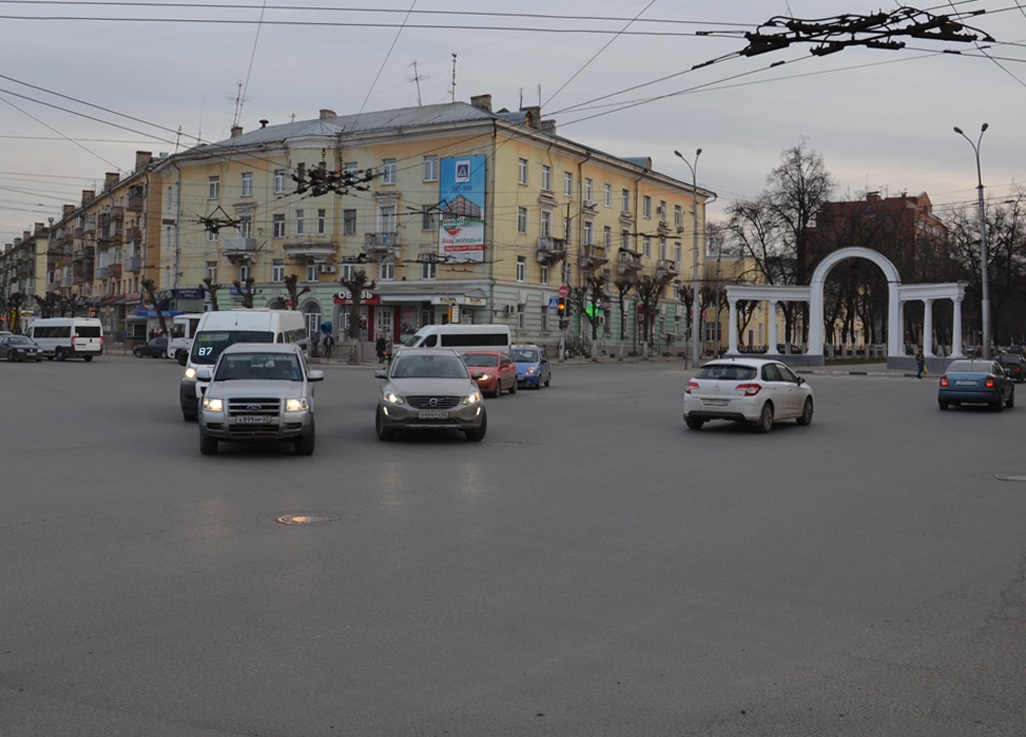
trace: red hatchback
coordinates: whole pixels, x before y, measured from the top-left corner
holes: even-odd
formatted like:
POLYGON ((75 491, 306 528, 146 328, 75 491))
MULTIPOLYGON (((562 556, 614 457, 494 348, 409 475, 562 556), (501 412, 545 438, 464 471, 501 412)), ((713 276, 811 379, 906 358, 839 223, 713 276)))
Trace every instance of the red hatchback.
POLYGON ((508 390, 511 395, 517 392, 517 372, 515 364, 507 353, 496 351, 471 351, 462 355, 465 364, 484 395, 499 397, 503 390, 508 390))

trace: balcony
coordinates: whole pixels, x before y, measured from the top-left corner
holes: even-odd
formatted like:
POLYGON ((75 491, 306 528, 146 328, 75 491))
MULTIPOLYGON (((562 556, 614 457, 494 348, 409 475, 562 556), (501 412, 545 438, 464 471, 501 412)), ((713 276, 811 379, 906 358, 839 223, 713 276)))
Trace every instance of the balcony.
POLYGON ((312 259, 316 262, 321 262, 337 258, 339 248, 338 244, 328 241, 319 242, 315 241, 299 241, 297 242, 286 242, 283 247, 287 256, 297 261, 312 259))
POLYGON ((106 267, 108 271, 108 278, 115 279, 120 278, 122 274, 122 264, 118 263, 119 264, 110 264, 106 267))
POLYGON ((538 241, 537 258, 538 263, 549 265, 562 261, 566 256, 566 244, 564 239, 559 239, 548 237, 540 237, 538 241))
POLYGON ((363 251, 366 254, 373 260, 392 254, 397 256, 400 245, 398 235, 396 232, 383 232, 379 233, 366 233, 363 251))
POLYGON ((667 259, 662 259, 658 261, 656 266, 657 276, 677 276, 680 272, 676 261, 667 259))
POLYGON ((131 273, 138 273, 142 271, 142 256, 132 256, 126 258, 124 264, 124 270, 131 273))
POLYGON ((253 238, 236 237, 223 239, 223 255, 231 261, 235 262, 244 261, 251 261, 257 250, 257 240, 253 238))
POLYGON ((60 284, 61 288, 70 288, 74 285, 74 280, 72 276, 65 276, 61 278, 60 284))
POLYGON ((96 273, 95 275, 97 279, 105 279, 109 278, 109 268, 106 266, 101 266, 96 269, 96 273))
POLYGON ((604 246, 593 245, 585 246, 580 257, 580 265, 582 269, 593 269, 598 268, 604 265, 609 261, 606 257, 606 250, 604 246))
POLYGON ((142 240, 142 229, 136 226, 125 228, 124 238, 125 242, 137 242, 142 240))
POLYGON ((142 194, 133 194, 128 197, 127 206, 128 211, 137 213, 142 212, 144 205, 144 198, 142 194))
POLYGON ((616 270, 618 274, 624 276, 634 274, 641 270, 642 266, 640 254, 621 248, 616 263, 616 270))

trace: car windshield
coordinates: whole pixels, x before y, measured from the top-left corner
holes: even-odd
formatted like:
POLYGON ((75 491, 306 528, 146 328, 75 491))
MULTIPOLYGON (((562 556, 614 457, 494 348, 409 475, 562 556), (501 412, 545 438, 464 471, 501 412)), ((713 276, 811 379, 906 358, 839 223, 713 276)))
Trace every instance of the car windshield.
POLYGON ((196 336, 191 355, 192 363, 199 365, 214 365, 225 348, 234 343, 272 343, 274 339, 274 333, 267 331, 226 330, 222 331, 207 331, 201 332, 196 336))
POLYGON ((953 361, 947 368, 947 373, 988 373, 990 370, 990 364, 986 362, 980 361, 975 362, 961 360, 963 361, 953 361))
POLYGON ((695 379, 716 380, 750 380, 756 378, 756 369, 750 366, 731 364, 707 364, 699 369, 696 375, 695 379))
POLYGON ((481 354, 468 353, 463 355, 464 363, 469 367, 494 367, 498 361, 497 355, 481 354))
POLYGON ((455 355, 406 355, 400 354, 393 364, 391 374, 392 378, 468 378, 467 369, 462 359, 455 355))
POLYGON ((533 363, 538 361, 538 351, 527 349, 515 349, 510 353, 511 357, 514 362, 529 362, 533 363))
POLYGON ((225 356, 218 365, 214 381, 259 380, 301 381, 302 376, 298 357, 294 354, 270 353, 248 353, 232 353, 225 356))
POLYGON ((16 335, 5 337, 5 341, 7 345, 33 345, 34 343, 28 338, 24 336, 16 335))

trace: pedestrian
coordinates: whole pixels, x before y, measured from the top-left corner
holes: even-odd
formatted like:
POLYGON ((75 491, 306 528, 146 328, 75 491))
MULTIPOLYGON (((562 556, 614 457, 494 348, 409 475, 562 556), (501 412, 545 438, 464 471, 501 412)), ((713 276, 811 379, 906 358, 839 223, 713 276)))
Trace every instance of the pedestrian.
POLYGON ((924 354, 921 348, 916 352, 915 359, 917 366, 917 378, 922 380, 925 367, 925 359, 924 354))
POLYGON ((385 363, 390 364, 392 359, 393 353, 393 341, 389 338, 386 343, 385 354, 385 363))
POLYGON ((311 345, 311 354, 314 358, 318 356, 319 332, 315 330, 312 334, 310 339, 311 345))
POLYGON ((324 342, 325 356, 328 360, 330 360, 333 347, 334 347, 335 343, 333 336, 330 333, 325 336, 324 342))
POLYGON ((384 363, 384 361, 387 345, 384 335, 379 333, 375 345, 376 354, 379 364, 384 363))

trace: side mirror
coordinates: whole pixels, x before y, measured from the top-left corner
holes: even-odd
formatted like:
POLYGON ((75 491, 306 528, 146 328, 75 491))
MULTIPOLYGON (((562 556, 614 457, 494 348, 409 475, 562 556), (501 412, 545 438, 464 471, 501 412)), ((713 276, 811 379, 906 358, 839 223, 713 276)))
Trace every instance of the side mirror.
POLYGON ((374 377, 380 379, 387 379, 387 370, 382 369, 378 369, 374 371, 374 377))
POLYGON ((196 380, 208 382, 212 380, 213 373, 212 368, 206 367, 196 369, 196 380))
POLYGON ((308 372, 307 381, 313 382, 322 381, 324 378, 324 374, 323 370, 317 370, 313 369, 308 372))
POLYGON ((798 376, 797 379, 797 384, 800 386, 805 383, 806 383, 806 379, 802 376, 798 376))

